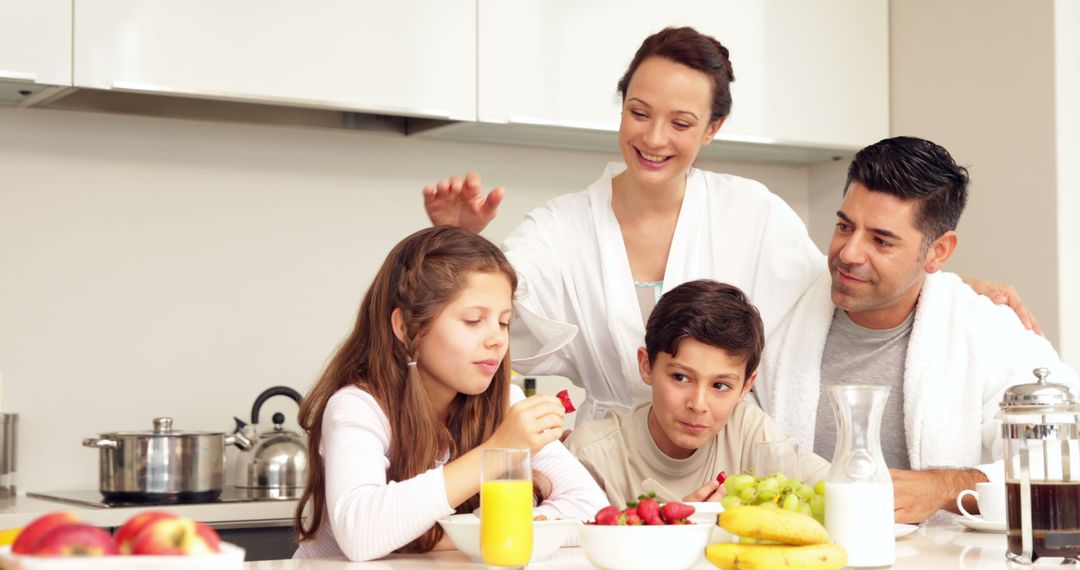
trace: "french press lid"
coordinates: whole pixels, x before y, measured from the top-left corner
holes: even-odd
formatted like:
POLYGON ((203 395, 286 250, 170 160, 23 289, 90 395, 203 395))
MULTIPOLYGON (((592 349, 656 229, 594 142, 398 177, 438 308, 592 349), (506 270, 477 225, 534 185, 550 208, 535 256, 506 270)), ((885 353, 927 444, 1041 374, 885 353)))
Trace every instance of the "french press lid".
POLYGON ((1016 385, 1007 389, 1000 405, 1001 413, 1005 415, 1034 413, 1041 414, 1080 414, 1080 406, 1067 385, 1046 382, 1050 372, 1047 368, 1040 367, 1033 370, 1033 374, 1039 379, 1034 383, 1016 385))

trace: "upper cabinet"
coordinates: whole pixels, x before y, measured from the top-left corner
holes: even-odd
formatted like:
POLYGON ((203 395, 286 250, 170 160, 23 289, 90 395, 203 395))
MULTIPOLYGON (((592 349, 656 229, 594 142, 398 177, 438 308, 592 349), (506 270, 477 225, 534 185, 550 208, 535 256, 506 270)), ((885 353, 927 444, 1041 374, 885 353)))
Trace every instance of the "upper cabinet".
MULTIPOLYGON (((369 0, 187 0, 181 3, 137 0, 74 0, 74 86, 272 103, 295 106, 457 120, 476 120, 476 0, 396 0, 388 3, 369 0)), ((44 0, 18 0, 27 6, 44 0)))
POLYGON ((718 39, 729 48, 736 81, 732 84, 733 108, 717 139, 786 145, 857 148, 888 136, 888 0, 765 0, 757 3, 734 0, 695 0, 661 4, 643 0, 479 0, 479 80, 478 119, 486 122, 609 130, 618 128, 620 105, 615 86, 644 38, 666 26, 691 26, 718 39))
POLYGON ((72 23, 71 0, 0 0, 0 80, 12 80, 51 85, 71 85, 71 67, 72 23))

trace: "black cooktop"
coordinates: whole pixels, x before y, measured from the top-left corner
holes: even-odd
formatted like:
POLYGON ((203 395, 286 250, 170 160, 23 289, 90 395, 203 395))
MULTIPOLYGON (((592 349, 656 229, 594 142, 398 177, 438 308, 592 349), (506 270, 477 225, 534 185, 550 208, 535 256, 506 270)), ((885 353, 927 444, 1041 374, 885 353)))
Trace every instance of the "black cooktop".
POLYGON ((84 506, 103 508, 162 505, 256 502, 260 501, 291 500, 296 497, 280 496, 277 492, 264 490, 233 487, 226 487, 218 497, 212 498, 201 496, 182 497, 178 496, 162 496, 151 498, 136 496, 106 499, 99 490, 90 490, 45 492, 28 492, 26 496, 84 506))

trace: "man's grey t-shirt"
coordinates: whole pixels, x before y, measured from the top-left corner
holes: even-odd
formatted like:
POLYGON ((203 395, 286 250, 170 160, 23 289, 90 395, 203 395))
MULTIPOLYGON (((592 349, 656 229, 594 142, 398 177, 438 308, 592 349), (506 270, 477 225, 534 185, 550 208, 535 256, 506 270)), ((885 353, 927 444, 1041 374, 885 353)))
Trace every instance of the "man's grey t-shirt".
POLYGON ((824 350, 821 371, 821 392, 816 420, 814 452, 818 455, 831 461, 835 450, 837 434, 836 419, 825 387, 840 384, 863 384, 887 386, 891 388, 882 419, 881 434, 882 451, 887 465, 891 468, 910 469, 903 412, 903 381, 907 348, 913 324, 914 311, 897 327, 881 330, 865 328, 853 322, 844 310, 836 309, 824 350))

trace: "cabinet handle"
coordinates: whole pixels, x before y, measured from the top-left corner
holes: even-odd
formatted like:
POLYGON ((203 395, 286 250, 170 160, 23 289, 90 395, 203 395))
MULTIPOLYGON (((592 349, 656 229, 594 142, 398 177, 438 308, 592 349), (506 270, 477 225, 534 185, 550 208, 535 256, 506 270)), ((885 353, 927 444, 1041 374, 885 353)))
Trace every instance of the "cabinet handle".
POLYGON ((449 120, 454 120, 453 114, 449 110, 399 107, 378 104, 360 105, 350 102, 271 96, 221 91, 198 91, 141 83, 118 81, 112 83, 110 89, 185 96, 197 98, 249 102, 253 101, 297 107, 341 111, 362 112, 360 113, 397 115, 449 120))
POLYGON ((11 80, 20 80, 24 81, 37 82, 37 77, 34 73, 14 71, 4 70, 0 70, 0 79, 11 80))

